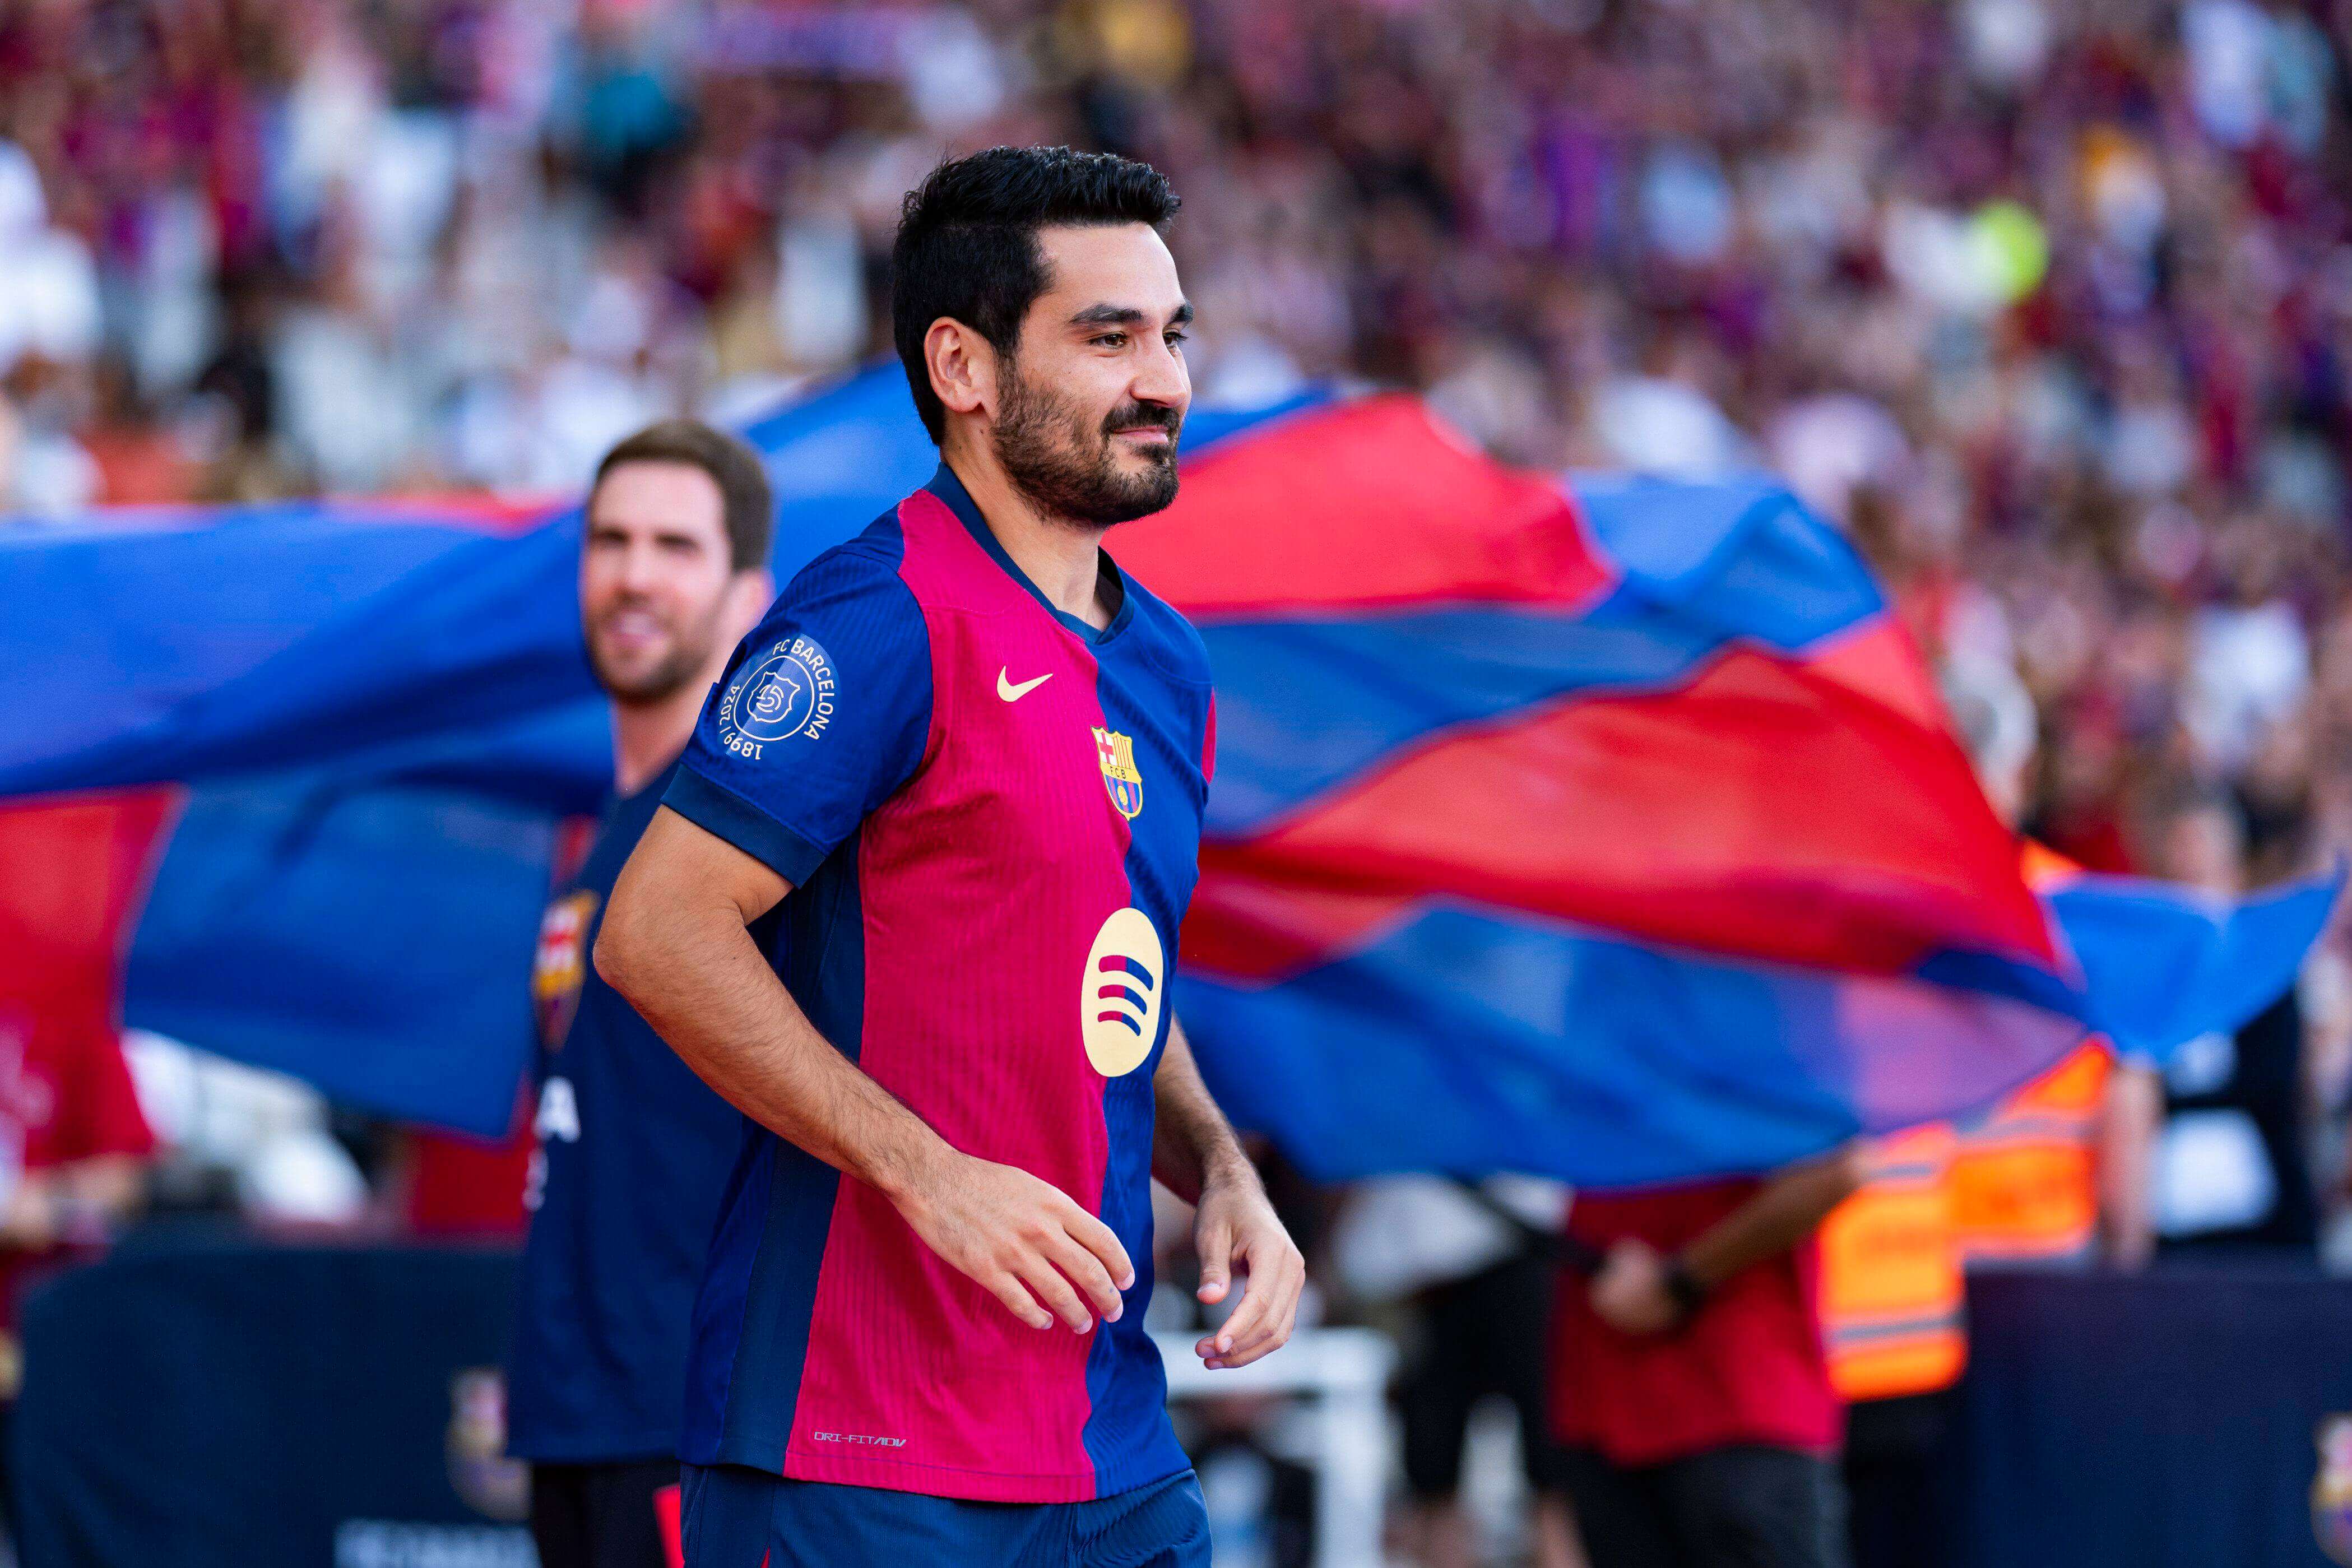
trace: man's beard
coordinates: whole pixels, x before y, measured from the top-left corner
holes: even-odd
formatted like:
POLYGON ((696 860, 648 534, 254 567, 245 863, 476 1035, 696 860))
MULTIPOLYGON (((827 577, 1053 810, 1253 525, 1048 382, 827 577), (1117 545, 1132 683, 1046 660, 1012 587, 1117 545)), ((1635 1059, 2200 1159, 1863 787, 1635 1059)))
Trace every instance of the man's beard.
POLYGON ((1004 407, 990 436, 993 451, 1013 485, 1044 514, 1101 528, 1150 515, 1170 506, 1179 489, 1175 447, 1181 417, 1178 411, 1136 402, 1126 402, 1097 424, 1026 380, 1008 362, 1004 407), (1170 438, 1165 447, 1143 452, 1147 466, 1139 475, 1121 472, 1113 442, 1116 432, 1140 428, 1164 429, 1170 438))
POLYGON ((609 699, 623 707, 649 707, 664 702, 701 676, 709 663, 715 642, 719 609, 715 606, 698 626, 681 630, 674 638, 670 649, 655 665, 640 673, 625 674, 608 668, 598 650, 597 638, 592 634, 587 639, 588 656, 595 679, 609 699))

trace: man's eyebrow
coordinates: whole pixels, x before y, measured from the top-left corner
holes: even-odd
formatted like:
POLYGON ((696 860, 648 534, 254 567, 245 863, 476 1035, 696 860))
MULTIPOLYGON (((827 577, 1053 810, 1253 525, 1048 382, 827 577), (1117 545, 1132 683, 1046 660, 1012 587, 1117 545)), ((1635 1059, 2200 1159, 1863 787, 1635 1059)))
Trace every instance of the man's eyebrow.
MULTIPOLYGON (((1095 305, 1076 313, 1070 320, 1071 325, 1081 327, 1119 326, 1131 327, 1146 323, 1150 319, 1146 311, 1137 308, 1103 303, 1095 305)), ((1171 319, 1172 325, 1188 325, 1194 317, 1194 309, 1189 301, 1180 303, 1171 319)))

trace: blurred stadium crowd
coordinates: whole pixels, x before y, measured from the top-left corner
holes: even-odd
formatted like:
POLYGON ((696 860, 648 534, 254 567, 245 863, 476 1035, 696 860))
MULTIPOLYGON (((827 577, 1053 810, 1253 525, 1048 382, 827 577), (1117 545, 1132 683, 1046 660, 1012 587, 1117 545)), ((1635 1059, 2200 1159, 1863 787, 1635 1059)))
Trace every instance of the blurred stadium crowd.
MULTIPOLYGON (((884 270, 900 196, 947 148, 1052 141, 1128 153, 1168 171, 1187 205, 1171 238, 1201 316, 1192 368, 1203 399, 1261 399, 1318 378, 1405 384, 1507 461, 1705 473, 1769 466, 1863 542, 1942 671, 1960 723, 2039 837, 2093 868, 2185 875, 2150 824, 2222 799, 2241 821, 2244 878, 2261 884, 2352 847, 2352 5, 2338 0, 1067 0, 1066 4, 678 5, 542 0, 0 0, 0 512, 28 527, 95 503, 246 500, 324 491, 572 490, 617 437, 671 411, 730 419, 887 349, 884 270)), ((2305 1074, 2320 1176, 2333 1186, 2352 1053, 2352 973, 2331 951, 2306 982, 2305 1074)))
POLYGON ((1204 397, 1261 396, 1310 377, 1410 384, 1508 460, 1697 471, 1767 463, 1864 539, 1990 732, 2018 752, 2045 737, 2032 814, 2055 846, 2096 867, 2144 866, 2126 784, 2226 784, 2242 793, 2265 870, 2352 835, 2352 667, 2341 534, 2352 426, 2352 149, 2343 109, 2347 15, 2340 5, 2246 0, 1805 4, 1080 0, 1056 6, 552 5, 509 0, 0 5, 0 508, 35 518, 90 504, 360 490, 572 488, 612 439, 664 411, 736 415, 879 351, 880 278, 898 195, 945 146, 1054 140, 1136 153, 1170 171, 1189 205, 1174 243, 1202 317, 1194 369, 1204 397))

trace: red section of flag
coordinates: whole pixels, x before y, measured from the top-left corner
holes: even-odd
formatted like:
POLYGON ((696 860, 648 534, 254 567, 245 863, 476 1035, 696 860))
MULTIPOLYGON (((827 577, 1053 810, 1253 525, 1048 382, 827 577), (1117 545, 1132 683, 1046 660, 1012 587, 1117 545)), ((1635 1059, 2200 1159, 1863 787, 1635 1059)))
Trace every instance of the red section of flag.
POLYGON ((0 998, 48 1019, 71 1019, 79 1026, 111 1034, 116 1028, 120 972, 131 925, 175 803, 176 790, 154 788, 80 796, 0 809, 0 998))
POLYGON ((1422 900, 1418 892, 1335 888, 1297 880, 1267 881, 1231 863, 1247 858, 1204 846, 1201 874, 1180 940, 1180 961, 1224 981, 1273 981, 1362 948, 1408 915, 1422 900))
POLYGON ((1120 564, 1190 616, 1209 616, 1310 608, 1414 606, 1463 601, 1570 605, 1589 602, 1608 587, 1612 576, 1591 545, 1557 480, 1502 467, 1478 454, 1411 397, 1388 395, 1293 416, 1276 431, 1221 445, 1187 467, 1178 500, 1161 516, 1120 529, 1112 544, 1120 564))
POLYGON ((1948 727, 1942 700, 1925 659, 1899 622, 1882 616, 1867 620, 1808 650, 1806 663, 1813 672, 1874 700, 1925 730, 1942 731, 1948 727))
POLYGON ((1898 974, 1948 947, 2054 963, 2045 915, 2018 878, 2015 840, 1990 811, 1959 747, 1943 728, 1887 701, 1884 679, 1853 684, 1856 658, 1825 671, 1801 659, 1737 648, 1671 692, 1571 700, 1497 724, 1449 731, 1330 795, 1307 814, 1242 844, 1218 843, 1205 851, 1201 911, 1186 932, 1187 954, 1235 978, 1269 979, 1337 952, 1314 944, 1348 942, 1391 913, 1399 896, 1449 894, 1576 921, 1639 940, 1853 972, 1898 974))
POLYGON ((409 1161, 403 1198, 403 1217, 410 1234, 422 1238, 521 1240, 529 1221, 524 1196, 535 1142, 529 1121, 526 1100, 519 1105, 515 1127, 502 1141, 493 1142, 459 1133, 416 1127, 407 1132, 409 1161))

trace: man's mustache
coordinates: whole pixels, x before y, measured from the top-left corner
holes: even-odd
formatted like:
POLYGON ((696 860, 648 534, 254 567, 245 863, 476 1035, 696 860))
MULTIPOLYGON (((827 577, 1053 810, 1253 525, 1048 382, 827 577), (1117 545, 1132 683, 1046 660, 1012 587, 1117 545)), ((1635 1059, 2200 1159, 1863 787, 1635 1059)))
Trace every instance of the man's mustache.
POLYGON ((622 598, 607 604, 591 616, 589 624, 600 629, 617 616, 634 612, 649 614, 667 630, 676 630, 673 617, 663 611, 655 601, 649 599, 622 598))
POLYGON ((1103 427, 1107 436, 1135 430, 1160 428, 1173 439, 1178 435, 1182 418, 1181 411, 1170 407, 1149 405, 1136 403, 1116 411, 1106 421, 1103 427))

